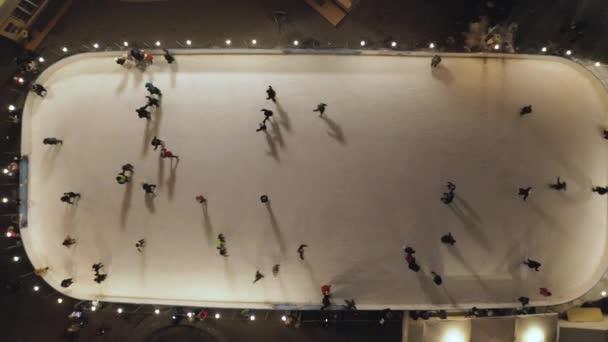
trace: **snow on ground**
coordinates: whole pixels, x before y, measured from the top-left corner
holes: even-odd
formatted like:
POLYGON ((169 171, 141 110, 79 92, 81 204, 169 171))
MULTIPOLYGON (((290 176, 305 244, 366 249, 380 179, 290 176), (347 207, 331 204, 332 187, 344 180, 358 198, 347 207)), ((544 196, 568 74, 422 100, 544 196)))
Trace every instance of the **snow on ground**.
POLYGON ((604 89, 588 72, 566 60, 549 57, 489 57, 447 56, 437 70, 431 70, 429 57, 245 54, 178 55, 176 64, 169 66, 160 58, 145 72, 120 68, 109 53, 74 56, 53 66, 40 79, 50 92, 44 100, 30 94, 24 110, 23 154, 30 156, 29 193, 29 227, 22 232, 26 250, 35 267, 51 266, 45 280, 69 296, 86 299, 164 304, 263 307, 289 303, 305 307, 320 303, 320 285, 331 283, 336 304, 353 297, 361 308, 495 307, 512 305, 520 295, 530 296, 533 304, 557 303, 577 297, 594 285, 606 268, 606 199, 590 192, 591 185, 606 185, 606 143, 600 135, 607 107, 604 89), (148 125, 134 110, 145 103, 146 81, 154 82, 164 93, 162 106, 148 125), (161 159, 149 142, 157 133, 181 159, 177 165, 161 159), (405 243, 415 247, 422 272, 409 272, 401 249, 405 243), (135 164, 134 181, 128 186, 116 184, 115 177, 123 163, 135 164), (449 179, 457 184, 457 200, 449 207, 438 201, 449 179), (276 113, 267 135, 256 131, 265 107, 276 113), (102 261, 109 276, 102 285, 93 282, 92 263, 102 261), (58 200, 64 191, 82 192, 82 200, 72 207, 58 200), (220 257, 214 245, 218 232, 226 235, 229 258, 220 257), (145 181, 158 184, 158 197, 146 202, 141 182, 145 181), (547 187, 558 175, 568 182, 568 191, 559 193, 547 187), (543 262, 540 273, 532 272, 520 263, 529 257, 543 262), (525 204, 516 196, 519 186, 533 186, 533 194, 525 204), (453 248, 440 244, 440 235, 451 231, 458 242, 453 248), (64 139, 64 146, 48 147, 40 142, 49 135, 64 139), (264 99, 268 84, 278 92, 278 104, 264 99), (312 112, 319 101, 329 104, 324 118, 312 112), (202 192, 209 200, 206 212, 193 198, 202 192), (534 114, 520 118, 519 107, 532 103, 534 114), (69 250, 60 244, 69 233, 78 243, 69 250), (133 244, 142 237, 148 242, 143 254, 138 253, 133 244), (76 282, 67 290, 58 287, 61 280, 72 276, 76 282), (443 275, 444 286, 434 286, 430 271, 443 275), (295 251, 301 243, 309 245, 304 262, 295 251), (548 287, 554 295, 546 300, 538 294, 538 287, 548 287), (272 204, 268 209, 258 200, 261 194, 269 194, 272 204), (253 285, 254 272, 259 269, 266 277, 253 285), (280 275, 273 277, 271 267, 280 264, 280 275))

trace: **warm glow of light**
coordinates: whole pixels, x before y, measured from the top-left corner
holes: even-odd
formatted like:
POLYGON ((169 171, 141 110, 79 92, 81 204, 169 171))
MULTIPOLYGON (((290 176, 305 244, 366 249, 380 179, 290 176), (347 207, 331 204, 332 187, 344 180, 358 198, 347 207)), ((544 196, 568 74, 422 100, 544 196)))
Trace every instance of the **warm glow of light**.
POLYGON ((293 45, 298 46, 299 45, 299 41, 298 40, 294 40, 293 43, 293 45))
POLYGON ((20 77, 21 78, 18 78, 19 83, 24 84, 25 82, 25 80, 24 79, 20 77))
POLYGON ((186 39, 186 44, 190 46, 192 43, 192 41, 188 39, 187 41, 186 39))
POLYGON ((126 41, 124 41, 123 44, 126 48, 127 47, 129 46, 129 43, 126 41))
POLYGON ((6 235, 9 239, 11 236, 12 236, 10 232, 7 232, 6 235))
POLYGON ((429 45, 429 48, 434 49, 435 48, 435 44, 431 42, 429 45))
POLYGON ((251 321, 254 321, 255 319, 255 315, 252 315, 249 317, 251 321))
POLYGON ((225 41, 226 45, 231 45, 231 41, 232 40, 228 39, 225 41))
POLYGON ((3 172, 4 174, 8 174, 9 172, 9 170, 5 168, 4 167, 3 172))
POLYGON ((397 46, 397 44, 394 40, 392 43, 391 41, 391 47, 393 47, 393 48, 397 46))
POLYGON ((65 54, 66 53, 68 52, 68 48, 67 47, 63 47, 62 50, 65 54))
POLYGON ((251 42, 252 45, 256 45, 257 44, 257 40, 256 39, 252 39, 251 42))
POLYGON ((156 41, 155 44, 157 46, 161 46, 161 42, 160 41, 156 41))
POLYGON ((500 49, 500 45, 499 44, 495 44, 494 47, 495 50, 499 50, 500 49))
POLYGON ((37 292, 38 290, 39 292, 39 286, 35 286, 34 285, 33 290, 37 292))
POLYGON ((193 313, 192 312, 188 312, 187 315, 190 319, 193 315, 193 313))
POLYGON ((526 332, 524 336, 523 342, 543 342, 545 341, 545 337, 543 331, 538 327, 534 327, 532 328, 531 328, 527 331, 526 332))
POLYGON ((595 62, 595 66, 598 67, 602 66, 601 65, 601 63, 599 62, 595 62))
POLYGON ((366 43, 363 39, 360 43, 361 46, 365 46, 366 44, 366 43))
POLYGON ((219 313, 216 313, 215 316, 216 319, 219 319, 221 317, 219 313))
POLYGON ((566 53, 566 55, 570 56, 572 53, 572 51, 571 50, 567 50, 566 53))
POLYGON ((547 47, 542 47, 541 51, 543 52, 547 52, 547 47))
POLYGON ((155 309, 154 312, 157 316, 158 315, 160 314, 160 310, 159 309, 155 309))
POLYGON ((96 311, 96 306, 92 306, 91 309, 91 311, 96 311))
POLYGON ((58 298, 57 301, 58 305, 59 304, 63 303, 63 299, 62 298, 58 298))
POLYGON ((93 46, 95 49, 99 48, 99 44, 98 43, 94 43, 93 46))
POLYGON ((3 196, 2 201, 3 203, 7 203, 8 202, 8 198, 4 197, 3 196))
POLYGON ((601 294, 602 297, 606 297, 607 293, 606 291, 602 291, 601 294))
POLYGON ((15 110, 16 108, 15 106, 11 104, 11 105, 8 106, 8 108, 9 112, 11 112, 15 110))
POLYGON ((441 340, 441 342, 465 342, 465 337, 462 331, 458 329, 454 328, 447 331, 441 340))
POLYGON ((13 259, 14 262, 18 262, 20 259, 20 257, 18 256, 14 256, 13 259))
POLYGON ((284 314, 281 318, 281 320, 285 322, 287 319, 287 318, 284 314))
POLYGON ((42 63, 46 60, 42 57, 43 56, 39 57, 38 61, 41 63, 42 63))

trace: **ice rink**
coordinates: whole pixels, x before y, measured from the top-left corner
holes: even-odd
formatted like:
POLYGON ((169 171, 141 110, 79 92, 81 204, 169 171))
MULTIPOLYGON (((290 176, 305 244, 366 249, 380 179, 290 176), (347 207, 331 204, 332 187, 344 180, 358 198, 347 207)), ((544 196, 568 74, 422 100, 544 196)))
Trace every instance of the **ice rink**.
POLYGON ((28 190, 29 226, 21 231, 28 256, 36 267, 51 267, 44 280, 66 295, 82 299, 159 304, 261 308, 290 303, 307 309, 320 306, 320 285, 331 284, 336 305, 354 297, 359 308, 457 308, 514 306, 519 296, 529 296, 533 305, 556 304, 580 296, 598 281, 607 268, 607 199, 591 192, 592 185, 607 185, 607 143, 599 133, 606 123, 607 99, 601 84, 588 71, 563 58, 522 56, 445 56, 440 67, 431 71, 429 56, 333 55, 262 53, 223 53, 176 55, 177 62, 170 66, 159 55, 145 72, 125 69, 113 62, 118 53, 87 54, 67 58, 45 71, 38 81, 50 90, 44 100, 30 93, 24 107, 22 152, 30 159, 28 190), (144 105, 148 80, 163 91, 162 107, 148 124, 134 110, 144 105), (168 148, 181 157, 178 164, 162 159, 149 143, 154 134, 165 140, 168 148), (135 165, 135 176, 128 187, 114 181, 124 162, 135 165), (409 271, 401 248, 407 243, 414 247, 421 272, 409 271), (439 201, 448 179, 457 185, 457 198, 449 207, 439 201), (92 263, 103 262, 109 278, 100 285, 93 282, 92 263), (262 107, 275 112, 266 134, 254 131, 263 118, 262 107), (140 184, 145 181, 159 185, 157 198, 147 201, 140 184), (214 246, 218 233, 226 235, 229 258, 221 257, 214 246), (72 207, 58 200, 68 190, 83 193, 80 201, 72 207), (567 192, 558 192, 547 187, 559 176, 567 182, 567 192), (528 257, 542 262, 541 272, 531 271, 521 263, 528 257), (45 146, 41 141, 50 135, 65 140, 62 147, 45 146), (440 236, 451 231, 458 243, 452 247, 440 244, 440 236), (516 196, 519 187, 534 187, 527 203, 516 196), (320 101, 329 104, 323 119, 312 111, 320 101), (268 84, 277 91, 277 104, 265 99, 268 84), (531 103, 534 113, 520 118, 519 108, 531 103), (72 277, 76 282, 67 290, 58 286, 62 279, 72 277), (69 249, 60 244, 68 234, 78 241, 69 249), (302 262, 295 251, 301 243, 309 246, 302 262), (434 285, 430 271, 442 274, 443 286, 434 285), (145 237, 147 245, 141 255, 133 244, 145 237), (200 193, 208 199, 206 211, 194 198, 200 193), (554 295, 544 299, 537 288, 548 287, 554 295), (269 208, 258 200, 263 193, 271 198, 269 208), (257 269, 266 277, 252 285, 257 269), (275 278, 270 269, 278 262, 281 271, 275 278))

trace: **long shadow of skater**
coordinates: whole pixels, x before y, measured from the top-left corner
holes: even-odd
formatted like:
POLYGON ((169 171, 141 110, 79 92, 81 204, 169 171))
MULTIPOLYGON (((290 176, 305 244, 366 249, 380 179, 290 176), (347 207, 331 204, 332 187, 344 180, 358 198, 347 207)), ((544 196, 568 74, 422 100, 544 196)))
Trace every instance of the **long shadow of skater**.
POLYGON ((346 139, 342 129, 337 123, 327 116, 322 114, 321 118, 327 125, 330 131, 327 132, 328 135, 336 140, 340 143, 342 144, 346 144, 346 139))
POLYGON ((203 216, 203 225, 205 230, 205 234, 207 238, 209 245, 213 245, 213 228, 211 220, 209 213, 207 204, 203 204, 202 206, 203 216))
POLYGON ((416 274, 420 287, 432 304, 438 304, 442 303, 442 294, 440 290, 440 287, 436 285, 433 281, 431 276, 422 272, 419 272, 416 274))
POLYGON ((289 132, 291 132, 291 122, 287 112, 284 109, 280 103, 276 103, 276 108, 279 115, 280 121, 281 126, 282 126, 289 132))
POLYGON ((452 202, 452 204, 448 206, 450 209, 461 222, 472 238, 476 239, 477 241, 484 249, 489 250, 490 248, 490 242, 485 233, 479 225, 480 222, 477 215, 464 200, 457 197, 458 201, 456 202, 452 202), (462 205, 466 211, 466 212, 461 209, 458 204, 462 205))
POLYGON ((152 195, 144 194, 145 198, 145 204, 147 209, 152 213, 156 212, 155 211, 155 209, 154 196, 152 195))
POLYGON ((179 163, 179 159, 177 159, 174 164, 173 157, 171 160, 171 165, 169 177, 167 181, 168 193, 168 197, 171 201, 172 200, 174 195, 175 190, 176 178, 176 170, 177 166, 179 163))
POLYGON ((282 255, 285 255, 286 249, 285 242, 284 240, 278 224, 277 220, 270 203, 266 203, 266 208, 269 214, 270 221, 273 232, 279 244, 280 250, 282 255))
POLYGON ((179 67, 178 68, 178 63, 179 62, 175 61, 174 62, 170 64, 170 69, 171 73, 170 74, 171 78, 170 80, 171 84, 171 88, 175 88, 176 84, 176 79, 179 67))
POLYGON ((281 160, 279 158, 277 147, 274 140, 270 134, 268 132, 264 131, 269 149, 269 150, 266 155, 270 155, 277 161, 281 160))
POLYGON ((484 291, 489 294, 490 292, 491 294, 490 289, 484 282, 478 274, 476 270, 466 261, 458 249, 459 248, 447 248, 448 252, 464 266, 468 271, 476 280, 484 291))
POLYGON ((162 108, 162 98, 161 101, 161 106, 157 108, 153 106, 154 110, 151 114, 152 118, 153 119, 147 120, 143 136, 142 153, 143 157, 146 155, 149 149, 151 140, 154 136, 158 136, 159 131, 163 113, 162 108))
POLYGON ((280 146, 278 147, 284 148, 284 140, 281 131, 281 129, 278 124, 274 121, 272 121, 271 124, 272 129, 274 133, 274 138, 278 144, 280 146))
POLYGON ((158 171, 157 175, 158 179, 157 184, 161 187, 164 182, 164 163, 162 158, 158 157, 158 171))
POLYGON ((434 68, 431 68, 431 73, 434 78, 439 80, 446 85, 449 85, 453 80, 453 76, 450 70, 448 69, 444 66, 440 64, 440 65, 434 68))
POLYGON ((132 193, 133 185, 132 180, 125 185, 126 186, 122 201, 120 217, 120 226, 123 231, 126 225, 126 221, 131 204, 132 193))

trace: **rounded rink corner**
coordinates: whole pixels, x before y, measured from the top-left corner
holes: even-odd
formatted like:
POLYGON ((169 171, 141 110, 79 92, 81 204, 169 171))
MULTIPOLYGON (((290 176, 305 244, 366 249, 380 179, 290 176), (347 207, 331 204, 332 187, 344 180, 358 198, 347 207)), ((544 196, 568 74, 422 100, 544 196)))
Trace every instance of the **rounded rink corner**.
POLYGON ((43 279, 63 294, 80 299, 185 306, 319 309, 322 300, 321 285, 332 284, 331 306, 338 307, 354 297, 359 309, 446 309, 515 307, 520 296, 529 297, 531 306, 555 305, 580 297, 598 282, 607 269, 606 198, 590 190, 607 184, 605 142, 602 136, 608 105, 603 84, 580 65, 566 59, 544 56, 446 53, 437 67, 430 67, 432 54, 374 51, 339 51, 319 53, 294 50, 175 50, 175 63, 167 64, 159 53, 145 70, 123 68, 113 60, 123 52, 88 53, 69 57, 49 67, 36 81, 48 89, 47 97, 28 96, 23 111, 22 155, 27 157, 22 173, 21 213, 28 226, 21 231, 24 247, 35 268, 50 267, 43 279), (160 105, 147 107, 150 119, 139 118, 136 110, 147 104, 146 82, 161 90, 160 105), (125 163, 134 166, 127 183, 119 185, 117 177, 125 163), (97 284, 92 264, 100 262, 108 278, 97 284), (404 246, 413 247, 417 273, 410 268, 404 246), (72 205, 59 199, 68 191, 82 194, 72 205), (456 185, 450 201, 443 201, 447 181, 456 185), (559 177, 568 184, 564 192, 549 187, 559 177), (64 140, 60 145, 41 144, 47 136, 64 140), (538 272, 523 263, 529 258, 542 264, 538 272), (442 243, 442 235, 452 233, 455 244, 442 243), (530 187, 526 201, 518 195, 518 189, 530 187), (154 136, 163 140, 162 149, 150 144, 154 136), (145 192, 141 184, 154 184, 153 194, 145 192), (68 277, 75 281, 66 289, 59 285, 68 277), (276 102, 265 92, 271 85, 276 93, 276 102), (531 113, 521 116, 521 107, 531 105, 531 113), (68 236, 76 240, 72 246, 61 245, 68 236), (542 296, 540 288, 549 288, 553 296, 542 296), (264 276, 254 283, 257 270, 264 276), (307 245, 301 258, 299 246, 307 245), (433 274, 441 275, 437 286, 433 274), (135 245, 145 238, 145 247, 135 245))

